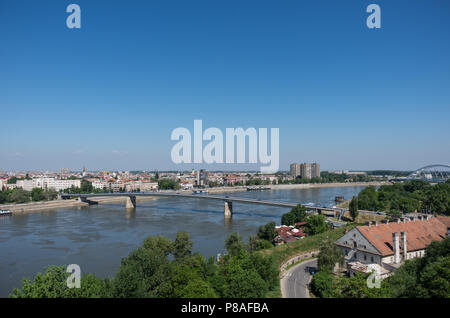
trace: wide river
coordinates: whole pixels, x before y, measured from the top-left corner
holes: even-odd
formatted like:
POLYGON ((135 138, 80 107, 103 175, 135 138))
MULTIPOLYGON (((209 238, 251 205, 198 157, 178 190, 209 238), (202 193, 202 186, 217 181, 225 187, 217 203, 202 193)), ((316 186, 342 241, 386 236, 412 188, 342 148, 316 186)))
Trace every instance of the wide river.
MULTIPOLYGON (((283 213, 287 213, 290 209, 258 205, 233 203, 233 219, 224 221, 223 203, 213 200, 170 198, 157 198, 157 199, 139 203, 135 212, 126 212, 124 205, 118 204, 105 204, 79 208, 68 208, 0 217, 0 297, 7 297, 14 287, 20 287, 22 278, 27 277, 32 278, 38 272, 42 272, 49 265, 61 265, 76 264, 80 265, 82 273, 94 273, 102 277, 114 276, 122 259, 140 245, 147 236, 161 234, 173 239, 178 231, 187 231, 194 243, 194 249, 207 257, 224 252, 224 241, 230 233, 237 232, 246 239, 251 234, 255 234, 259 226, 274 221, 279 224, 283 213)), ((323 205, 334 204, 335 195, 343 195, 347 200, 364 188, 363 186, 286 190, 275 190, 260 192, 234 192, 229 195, 301 203, 311 202, 323 205)))

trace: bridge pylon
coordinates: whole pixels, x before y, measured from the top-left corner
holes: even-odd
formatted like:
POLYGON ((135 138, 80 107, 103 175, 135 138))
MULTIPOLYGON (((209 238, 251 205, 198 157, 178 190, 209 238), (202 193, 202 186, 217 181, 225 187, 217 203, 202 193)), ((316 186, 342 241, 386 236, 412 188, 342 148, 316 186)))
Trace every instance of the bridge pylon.
POLYGON ((135 209, 136 207, 136 196, 127 196, 126 201, 126 209, 135 209))
POLYGON ((226 201, 225 199, 224 204, 224 217, 227 218, 231 218, 232 216, 233 211, 232 210, 232 201, 226 201))

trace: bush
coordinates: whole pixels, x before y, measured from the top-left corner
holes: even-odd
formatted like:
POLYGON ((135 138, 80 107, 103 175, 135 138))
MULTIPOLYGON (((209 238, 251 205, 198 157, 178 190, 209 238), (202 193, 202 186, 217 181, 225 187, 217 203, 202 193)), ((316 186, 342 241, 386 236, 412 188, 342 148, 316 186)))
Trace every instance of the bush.
POLYGON ((334 284, 334 276, 332 272, 328 270, 321 270, 314 274, 311 283, 311 291, 317 296, 323 298, 337 297, 337 290, 334 284))
POLYGON ((288 226, 293 225, 298 222, 303 222, 307 220, 306 207, 300 204, 295 207, 289 212, 285 214, 282 215, 281 223, 288 226))

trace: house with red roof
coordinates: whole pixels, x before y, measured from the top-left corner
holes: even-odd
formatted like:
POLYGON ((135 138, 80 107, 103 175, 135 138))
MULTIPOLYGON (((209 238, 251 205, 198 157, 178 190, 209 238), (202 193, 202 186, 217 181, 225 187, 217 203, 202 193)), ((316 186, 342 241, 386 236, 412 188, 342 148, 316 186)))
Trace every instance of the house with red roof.
POLYGON ((393 222, 386 221, 381 224, 374 222, 364 226, 358 226, 348 232, 336 241, 336 245, 341 249, 344 254, 348 267, 358 264, 377 264, 385 269, 392 271, 397 268, 406 260, 424 256, 426 247, 434 241, 443 241, 447 236, 450 217, 442 217, 422 216, 422 217, 410 219, 406 218, 399 219, 393 222))
POLYGON ((293 226, 290 226, 283 225, 279 226, 276 226, 275 229, 278 235, 275 237, 274 242, 277 245, 292 242, 302 238, 306 236, 306 235, 303 230, 304 229, 299 229, 293 226))

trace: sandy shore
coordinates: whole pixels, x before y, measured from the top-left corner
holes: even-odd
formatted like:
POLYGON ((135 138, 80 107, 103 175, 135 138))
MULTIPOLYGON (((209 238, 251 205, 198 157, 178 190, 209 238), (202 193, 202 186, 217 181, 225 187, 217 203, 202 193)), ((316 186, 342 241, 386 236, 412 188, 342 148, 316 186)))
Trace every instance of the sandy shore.
MULTIPOLYGON (((22 213, 45 210, 72 207, 79 207, 88 206, 88 203, 78 201, 77 199, 73 199, 69 200, 58 200, 42 202, 35 202, 20 204, 12 204, 0 205, 0 209, 9 210, 14 213, 22 213)), ((338 187, 367 186, 371 185, 374 186, 379 186, 385 184, 391 184, 388 182, 356 182, 354 183, 337 183, 315 184, 291 184, 269 185, 272 190, 280 190, 303 189, 317 188, 338 187)), ((96 197, 89 200, 99 203, 97 204, 110 204, 112 203, 125 204, 126 197, 96 197)), ((238 186, 234 187, 225 187, 209 188, 207 192, 212 193, 235 192, 247 191, 246 186, 238 186)), ((137 202, 143 202, 156 199, 156 197, 141 197, 137 196, 137 202)), ((175 192, 190 193, 190 189, 185 191, 180 190, 175 192)))

